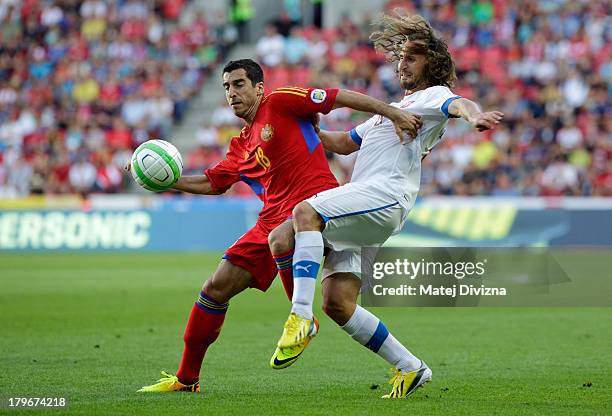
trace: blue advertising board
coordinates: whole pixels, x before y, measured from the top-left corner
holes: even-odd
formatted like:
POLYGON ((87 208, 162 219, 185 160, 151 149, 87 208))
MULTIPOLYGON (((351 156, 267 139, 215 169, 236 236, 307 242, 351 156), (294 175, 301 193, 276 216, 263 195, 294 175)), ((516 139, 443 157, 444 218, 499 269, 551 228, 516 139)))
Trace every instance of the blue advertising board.
MULTIPOLYGON (((261 203, 253 199, 211 198, 161 198, 153 204, 130 204, 130 208, 105 204, 95 204, 86 208, 58 209, 47 208, 7 209, 0 211, 0 250, 7 251, 101 250, 142 251, 218 251, 227 248, 256 222, 261 203)), ((452 199, 419 202, 411 212, 402 231, 389 241, 390 245, 407 246, 612 246, 612 204, 570 204, 566 206, 547 207, 541 204, 526 204, 522 202, 481 199, 459 203, 452 199)))

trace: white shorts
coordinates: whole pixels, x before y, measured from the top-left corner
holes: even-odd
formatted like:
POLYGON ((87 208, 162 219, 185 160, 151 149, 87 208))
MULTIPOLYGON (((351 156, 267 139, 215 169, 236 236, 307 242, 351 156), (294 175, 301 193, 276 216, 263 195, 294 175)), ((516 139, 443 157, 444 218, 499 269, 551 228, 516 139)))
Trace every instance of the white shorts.
POLYGON ((361 277, 361 247, 369 246, 376 247, 380 246, 392 235, 400 231, 406 219, 407 211, 398 201, 380 191, 377 187, 371 184, 357 182, 348 184, 322 192, 306 200, 319 214, 325 222, 325 228, 322 234, 325 246, 332 249, 326 258, 322 273, 324 278, 334 273, 341 272, 349 272, 361 277))

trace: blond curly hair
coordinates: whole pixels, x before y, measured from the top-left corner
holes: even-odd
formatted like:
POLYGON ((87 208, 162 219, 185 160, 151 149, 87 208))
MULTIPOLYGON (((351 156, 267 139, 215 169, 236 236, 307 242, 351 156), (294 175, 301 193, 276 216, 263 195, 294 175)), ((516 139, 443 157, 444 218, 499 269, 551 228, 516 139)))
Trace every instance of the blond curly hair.
POLYGON ((406 52, 417 55, 426 55, 428 59, 427 74, 431 85, 443 85, 451 88, 456 80, 455 65, 445 41, 437 35, 429 23, 421 15, 407 16, 396 16, 382 15, 380 22, 383 31, 377 31, 371 34, 370 38, 374 43, 375 48, 384 53, 391 62, 400 61, 402 53, 406 52), (406 41, 412 41, 411 48, 406 48, 406 41))

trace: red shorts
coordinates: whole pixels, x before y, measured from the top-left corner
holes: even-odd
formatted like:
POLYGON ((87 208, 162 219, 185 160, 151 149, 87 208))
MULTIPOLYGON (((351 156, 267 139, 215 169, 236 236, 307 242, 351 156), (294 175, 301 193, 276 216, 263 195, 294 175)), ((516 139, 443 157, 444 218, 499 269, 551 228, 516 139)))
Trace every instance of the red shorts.
POLYGON ((236 241, 225 253, 223 257, 231 263, 248 271, 253 277, 253 281, 250 286, 265 292, 271 285, 278 272, 276 263, 271 253, 268 243, 268 236, 270 231, 259 222, 257 224, 236 241))

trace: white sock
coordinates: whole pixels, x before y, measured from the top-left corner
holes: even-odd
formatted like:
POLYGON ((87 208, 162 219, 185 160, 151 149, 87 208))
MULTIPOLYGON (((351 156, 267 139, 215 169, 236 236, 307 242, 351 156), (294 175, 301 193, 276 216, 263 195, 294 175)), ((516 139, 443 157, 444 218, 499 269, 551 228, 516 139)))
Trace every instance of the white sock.
POLYGON ((371 350, 380 356, 397 369, 407 372, 412 371, 420 367, 422 361, 416 357, 393 336, 389 332, 385 326, 375 315, 358 305, 357 304, 356 310, 346 324, 342 327, 353 339, 371 350))
POLYGON ((313 314, 312 307, 315 292, 316 280, 323 254, 324 248, 321 231, 303 231, 295 234, 295 247, 293 257, 293 266, 294 288, 292 300, 292 312, 306 319, 312 319, 313 314))

